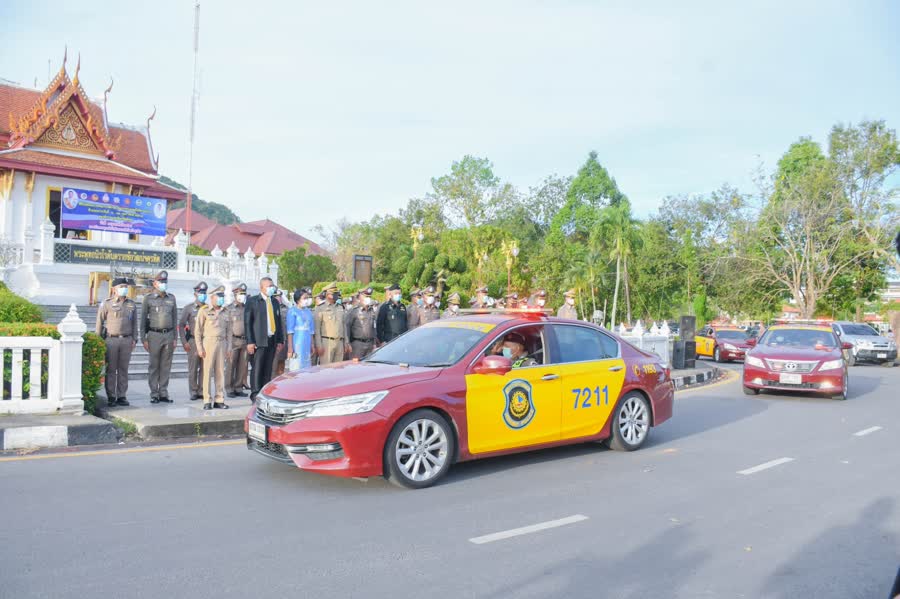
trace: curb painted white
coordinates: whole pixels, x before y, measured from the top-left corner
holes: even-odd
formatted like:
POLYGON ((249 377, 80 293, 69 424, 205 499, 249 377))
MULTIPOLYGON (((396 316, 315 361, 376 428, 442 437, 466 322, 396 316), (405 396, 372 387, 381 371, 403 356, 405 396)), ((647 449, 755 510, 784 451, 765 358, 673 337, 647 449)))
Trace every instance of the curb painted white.
POLYGON ((68 426, 37 426, 35 427, 21 427, 4 429, 2 436, 4 450, 45 448, 50 447, 68 447, 68 426))

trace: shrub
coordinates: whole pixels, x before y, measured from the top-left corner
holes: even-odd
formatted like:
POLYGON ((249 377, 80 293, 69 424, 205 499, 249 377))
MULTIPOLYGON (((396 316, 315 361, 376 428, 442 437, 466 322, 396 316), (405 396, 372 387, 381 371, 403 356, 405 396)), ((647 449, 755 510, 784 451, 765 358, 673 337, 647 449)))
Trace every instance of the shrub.
POLYGON ((8 291, 0 291, 0 322, 7 323, 39 323, 43 321, 43 315, 39 307, 25 299, 8 291))
MULTIPOLYGON (((105 343, 102 338, 94 333, 88 332, 84 334, 84 343, 82 347, 82 377, 81 381, 82 395, 86 411, 91 414, 95 413, 95 407, 96 395, 102 384, 102 378, 105 366, 105 343)), ((10 323, 0 322, 0 337, 6 336, 11 337, 47 336, 57 340, 61 337, 55 325, 40 323, 10 323)), ((8 359, 4 356, 4 388, 9 383, 11 355, 8 359)), ((46 374, 41 378, 46 383, 46 374)), ((26 391, 29 391, 27 383, 26 378, 26 391)))

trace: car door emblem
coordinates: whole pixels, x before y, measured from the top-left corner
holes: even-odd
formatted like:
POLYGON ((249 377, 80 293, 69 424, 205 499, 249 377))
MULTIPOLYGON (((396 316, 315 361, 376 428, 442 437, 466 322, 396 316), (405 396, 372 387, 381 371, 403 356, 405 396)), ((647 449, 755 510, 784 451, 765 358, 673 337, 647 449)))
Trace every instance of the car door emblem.
POLYGON ((511 429, 521 429, 528 425, 533 419, 536 411, 532 397, 532 388, 529 382, 521 379, 517 379, 510 382, 504 387, 503 391, 505 399, 505 406, 503 414, 503 420, 511 429))
POLYGON ((796 370, 798 366, 797 365, 796 363, 792 362, 788 362, 785 366, 786 371, 787 370, 796 370))

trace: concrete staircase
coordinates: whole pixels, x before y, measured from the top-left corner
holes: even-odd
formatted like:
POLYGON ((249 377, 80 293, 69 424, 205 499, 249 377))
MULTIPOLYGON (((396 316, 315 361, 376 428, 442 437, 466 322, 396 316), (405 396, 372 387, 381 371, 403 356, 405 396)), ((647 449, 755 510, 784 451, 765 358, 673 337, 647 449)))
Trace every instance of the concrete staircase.
MULTIPOLYGON (((129 371, 129 380, 147 380, 149 372, 149 355, 139 343, 133 352, 129 371)), ((170 378, 187 378, 187 356, 179 341, 174 354, 170 378)), ((56 325, 68 314, 69 306, 57 305, 41 306, 44 313, 45 322, 56 325)), ((76 305, 79 315, 92 333, 95 329, 96 323, 97 308, 85 305, 76 305)), ((140 317, 140 304, 138 304, 138 317, 140 317)))

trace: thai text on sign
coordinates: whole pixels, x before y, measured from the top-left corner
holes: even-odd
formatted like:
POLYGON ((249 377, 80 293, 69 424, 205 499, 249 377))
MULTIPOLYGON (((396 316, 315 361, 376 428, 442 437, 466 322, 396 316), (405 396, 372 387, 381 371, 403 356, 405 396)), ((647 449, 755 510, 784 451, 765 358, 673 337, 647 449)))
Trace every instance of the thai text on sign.
POLYGON ((61 200, 61 213, 62 227, 66 229, 106 231, 133 234, 141 234, 157 236, 165 236, 167 203, 162 199, 72 188, 63 188, 61 200))

